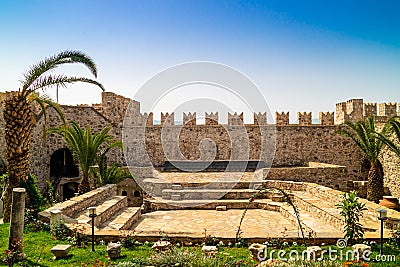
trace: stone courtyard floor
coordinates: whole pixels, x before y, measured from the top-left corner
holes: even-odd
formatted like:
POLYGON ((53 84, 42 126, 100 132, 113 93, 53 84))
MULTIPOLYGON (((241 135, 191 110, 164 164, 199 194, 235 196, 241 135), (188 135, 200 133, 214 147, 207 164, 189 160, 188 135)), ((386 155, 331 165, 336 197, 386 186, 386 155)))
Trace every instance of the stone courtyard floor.
POLYGON ((199 183, 197 182, 208 183, 218 181, 234 181, 249 182, 254 180, 254 172, 196 172, 192 173, 182 172, 158 172, 156 178, 164 180, 165 182, 174 183, 199 183))
MULTIPOLYGON (((235 238, 237 229, 244 210, 235 209, 225 211, 207 210, 179 210, 159 211, 143 214, 141 220, 133 227, 136 235, 144 236, 148 235, 151 236, 163 234, 170 236, 185 236, 195 238, 202 238, 206 235, 215 236, 221 238, 235 238)), ((289 238, 294 238, 298 237, 298 232, 296 227, 278 212, 257 209, 248 210, 242 225, 242 237, 249 238, 267 238, 282 237, 285 235, 289 238)))

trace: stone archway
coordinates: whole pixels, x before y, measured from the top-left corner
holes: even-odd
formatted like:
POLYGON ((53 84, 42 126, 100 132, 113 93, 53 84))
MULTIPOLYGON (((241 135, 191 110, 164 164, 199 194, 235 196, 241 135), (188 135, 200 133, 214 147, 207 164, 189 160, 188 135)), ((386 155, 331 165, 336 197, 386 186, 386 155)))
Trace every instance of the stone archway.
POLYGON ((50 161, 50 177, 53 178, 59 178, 63 177, 67 178, 74 177, 78 177, 79 175, 79 170, 75 164, 74 163, 73 157, 71 151, 67 148, 57 149, 51 156, 50 161))

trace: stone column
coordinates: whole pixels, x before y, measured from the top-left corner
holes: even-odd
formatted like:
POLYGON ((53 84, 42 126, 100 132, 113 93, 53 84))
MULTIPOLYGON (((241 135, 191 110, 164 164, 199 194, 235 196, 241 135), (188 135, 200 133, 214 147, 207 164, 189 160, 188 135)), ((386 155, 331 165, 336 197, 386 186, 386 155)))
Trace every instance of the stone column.
POLYGON ((0 198, 0 218, 3 218, 3 211, 4 213, 3 208, 3 202, 0 198))
POLYGON ((11 216, 10 221, 9 240, 9 244, 8 246, 9 250, 16 250, 22 253, 22 246, 24 226, 24 221, 25 199, 25 192, 26 192, 25 188, 14 188, 12 194, 12 199, 11 216))

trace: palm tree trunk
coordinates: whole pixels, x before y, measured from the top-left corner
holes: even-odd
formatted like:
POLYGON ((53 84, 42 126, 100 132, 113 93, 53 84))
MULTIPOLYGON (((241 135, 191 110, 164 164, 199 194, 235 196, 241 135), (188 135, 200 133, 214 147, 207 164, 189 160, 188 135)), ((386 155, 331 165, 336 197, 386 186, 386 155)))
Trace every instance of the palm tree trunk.
POLYGON ((378 159, 377 163, 371 163, 371 166, 368 175, 368 176, 367 199, 377 203, 382 199, 384 192, 383 169, 381 164, 378 159))
POLYGON ((4 215, 3 222, 9 222, 11 209, 12 193, 13 188, 18 187, 21 179, 26 180, 28 179, 28 175, 30 171, 29 162, 29 153, 32 131, 35 121, 32 110, 28 102, 19 94, 12 97, 4 102, 4 110, 3 115, 5 122, 5 136, 7 147, 7 172, 8 176, 5 190, 3 194, 4 208, 4 215))
POLYGON ((80 195, 90 191, 91 187, 90 186, 89 176, 87 175, 82 175, 82 178, 78 187, 78 194, 80 195))

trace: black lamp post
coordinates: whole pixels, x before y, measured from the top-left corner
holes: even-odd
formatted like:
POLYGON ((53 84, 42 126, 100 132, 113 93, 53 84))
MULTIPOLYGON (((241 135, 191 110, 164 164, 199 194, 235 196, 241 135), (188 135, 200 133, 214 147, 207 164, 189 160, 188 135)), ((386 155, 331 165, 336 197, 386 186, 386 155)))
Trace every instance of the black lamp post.
POLYGON ((96 212, 96 207, 90 207, 88 208, 89 216, 92 220, 92 252, 96 251, 94 249, 94 219, 97 215, 96 212))
POLYGON ((383 238, 384 222, 387 218, 387 210, 381 208, 377 210, 378 212, 378 218, 381 222, 381 227, 380 244, 380 255, 382 255, 383 245, 383 238))

